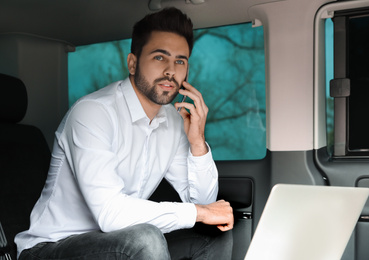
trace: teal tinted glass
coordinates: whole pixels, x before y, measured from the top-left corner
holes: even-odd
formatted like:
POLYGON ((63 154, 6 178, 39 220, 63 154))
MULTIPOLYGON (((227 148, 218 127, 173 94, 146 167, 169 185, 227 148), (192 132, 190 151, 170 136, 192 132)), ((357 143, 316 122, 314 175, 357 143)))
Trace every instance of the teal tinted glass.
POLYGON ((330 95, 330 82, 334 77, 334 45, 333 47, 334 41, 334 27, 332 19, 326 19, 325 24, 325 48, 326 80, 326 112, 327 124, 326 122, 327 128, 327 148, 329 153, 331 154, 333 153, 334 137, 334 99, 330 95))
MULTIPOLYGON (((194 48, 189 61, 190 67, 188 82, 201 92, 209 109, 205 134, 207 141, 212 149, 214 160, 248 160, 264 158, 266 154, 265 103, 265 68, 263 27, 252 28, 250 23, 198 30, 194 30, 194 48)), ((71 105, 79 98, 87 94, 107 85, 112 82, 126 78, 128 74, 126 59, 130 49, 131 40, 120 41, 77 47, 75 52, 69 54, 69 100, 71 105)))

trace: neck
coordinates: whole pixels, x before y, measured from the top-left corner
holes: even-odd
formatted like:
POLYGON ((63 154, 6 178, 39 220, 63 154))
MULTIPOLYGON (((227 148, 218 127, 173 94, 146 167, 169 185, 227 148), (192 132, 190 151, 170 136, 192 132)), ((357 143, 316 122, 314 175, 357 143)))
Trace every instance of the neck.
POLYGON ((138 90, 134 82, 134 79, 132 75, 129 76, 129 77, 134 90, 147 116, 150 120, 150 123, 157 114, 161 107, 162 106, 155 103, 150 100, 138 90))

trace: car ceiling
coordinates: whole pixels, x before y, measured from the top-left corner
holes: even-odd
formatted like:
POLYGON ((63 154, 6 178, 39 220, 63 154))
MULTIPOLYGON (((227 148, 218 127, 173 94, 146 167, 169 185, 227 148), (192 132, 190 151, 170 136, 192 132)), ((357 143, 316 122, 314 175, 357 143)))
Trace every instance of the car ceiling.
POLYGON ((130 38, 132 28, 135 22, 140 19, 145 15, 158 9, 170 6, 174 6, 182 10, 190 16, 194 24, 194 28, 202 28, 241 23, 250 21, 248 13, 248 8, 254 5, 267 2, 271 2, 274 0, 30 0, 0 0, 0 34, 15 33, 19 33, 30 34, 65 41, 73 45, 77 46, 101 42, 130 38))

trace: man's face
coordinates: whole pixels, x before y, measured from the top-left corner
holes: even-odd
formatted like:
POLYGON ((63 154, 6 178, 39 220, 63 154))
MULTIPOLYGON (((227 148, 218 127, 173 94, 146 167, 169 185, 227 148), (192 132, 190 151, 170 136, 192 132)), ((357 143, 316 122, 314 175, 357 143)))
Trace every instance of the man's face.
POLYGON ((180 87, 186 76, 187 72, 189 53, 189 48, 185 38, 174 33, 154 31, 151 35, 147 44, 143 47, 141 55, 136 64, 136 68, 134 78, 135 85, 138 91, 153 103, 160 105, 171 103, 178 93, 180 87))

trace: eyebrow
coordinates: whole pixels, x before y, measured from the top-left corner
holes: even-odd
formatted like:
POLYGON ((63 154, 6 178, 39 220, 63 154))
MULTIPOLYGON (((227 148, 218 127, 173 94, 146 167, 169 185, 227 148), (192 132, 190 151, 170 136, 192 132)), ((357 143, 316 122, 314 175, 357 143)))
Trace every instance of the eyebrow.
MULTIPOLYGON (((171 54, 167 51, 163 49, 155 49, 157 50, 153 50, 150 54, 152 54, 158 52, 168 56, 171 56, 171 54)), ((183 59, 188 60, 188 57, 184 55, 176 55, 178 56, 174 56, 179 59, 183 59)))

